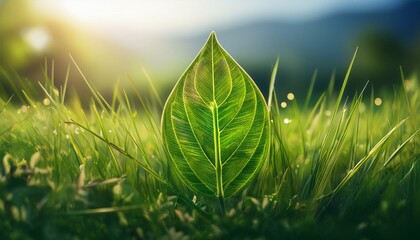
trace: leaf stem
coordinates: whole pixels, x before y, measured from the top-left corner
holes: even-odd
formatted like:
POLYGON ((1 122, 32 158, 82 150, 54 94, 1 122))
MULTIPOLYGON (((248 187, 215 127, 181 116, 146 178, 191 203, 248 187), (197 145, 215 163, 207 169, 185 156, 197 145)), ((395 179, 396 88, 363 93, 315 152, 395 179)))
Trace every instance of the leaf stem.
POLYGON ((218 111, 218 107, 216 101, 212 102, 211 108, 213 116, 213 120, 214 142, 215 156, 216 178, 216 185, 217 193, 216 193, 219 198, 224 198, 223 182, 222 169, 221 153, 220 144, 220 134, 218 111))
POLYGON ((221 196, 220 195, 218 199, 219 201, 220 208, 221 210, 222 216, 226 216, 226 210, 225 201, 223 197, 221 196))

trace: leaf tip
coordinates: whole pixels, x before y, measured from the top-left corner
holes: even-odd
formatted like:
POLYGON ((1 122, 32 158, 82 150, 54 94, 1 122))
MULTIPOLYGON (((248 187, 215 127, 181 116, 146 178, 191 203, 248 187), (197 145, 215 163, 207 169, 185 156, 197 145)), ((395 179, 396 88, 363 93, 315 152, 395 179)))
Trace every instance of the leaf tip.
POLYGON ((217 32, 213 31, 210 33, 209 40, 210 41, 213 43, 217 42, 217 38, 216 33, 217 32))

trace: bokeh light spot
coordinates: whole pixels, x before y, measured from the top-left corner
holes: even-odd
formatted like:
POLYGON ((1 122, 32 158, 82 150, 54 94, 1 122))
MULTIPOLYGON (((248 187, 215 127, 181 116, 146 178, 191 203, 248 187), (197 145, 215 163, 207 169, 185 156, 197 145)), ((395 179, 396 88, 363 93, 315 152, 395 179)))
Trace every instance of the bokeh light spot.
POLYGON ((281 102, 280 106, 283 108, 286 108, 287 107, 287 103, 285 102, 281 102))
POLYGON ((382 103, 382 99, 378 97, 376 99, 375 97, 374 103, 376 106, 380 106, 382 103))
POLYGON ((51 102, 49 98, 45 98, 43 101, 43 104, 46 106, 50 105, 51 102))
POLYGON ((405 79, 404 84, 406 91, 410 91, 412 87, 412 84, 410 80, 406 80, 405 79))
POLYGON ((331 115, 331 111, 329 110, 327 110, 324 112, 325 116, 330 117, 331 115))

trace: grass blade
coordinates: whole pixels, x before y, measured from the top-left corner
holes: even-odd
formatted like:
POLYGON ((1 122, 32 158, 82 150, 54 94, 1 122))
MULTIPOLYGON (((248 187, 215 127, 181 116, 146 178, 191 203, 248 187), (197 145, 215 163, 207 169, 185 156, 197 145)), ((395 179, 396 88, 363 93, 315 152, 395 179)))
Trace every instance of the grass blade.
POLYGON ((415 133, 414 133, 405 141, 395 150, 385 162, 383 165, 384 169, 400 152, 401 152, 405 145, 411 141, 417 134, 420 130, 419 128, 415 133))
POLYGON ((10 102, 13 97, 12 95, 4 104, 4 105, 0 107, 0 113, 3 112, 3 111, 7 106, 10 102))
POLYGON ((154 177, 161 183, 167 185, 168 185, 167 181, 161 177, 161 176, 145 165, 137 159, 124 150, 113 143, 109 141, 105 138, 94 132, 88 128, 84 126, 73 120, 71 120, 64 123, 73 124, 83 129, 102 141, 108 145, 122 154, 136 162, 140 167, 154 177))
POLYGON ((369 152, 366 156, 361 159, 353 168, 349 170, 347 174, 334 190, 332 194, 336 194, 340 189, 344 187, 344 186, 370 158, 371 157, 380 150, 381 147, 386 143, 390 136, 406 122, 408 118, 406 118, 400 122, 395 126, 381 139, 378 142, 369 152))
POLYGON ((269 91, 269 95, 267 103, 269 112, 271 111, 272 101, 273 96, 275 87, 275 83, 277 71, 279 63, 279 58, 277 58, 277 59, 274 66, 271 76, 270 81, 269 91))
POLYGON ((312 77, 308 91, 306 97, 304 105, 304 107, 303 109, 307 110, 310 101, 312 97, 313 91, 317 76, 318 72, 318 69, 316 69, 313 74, 312 77))

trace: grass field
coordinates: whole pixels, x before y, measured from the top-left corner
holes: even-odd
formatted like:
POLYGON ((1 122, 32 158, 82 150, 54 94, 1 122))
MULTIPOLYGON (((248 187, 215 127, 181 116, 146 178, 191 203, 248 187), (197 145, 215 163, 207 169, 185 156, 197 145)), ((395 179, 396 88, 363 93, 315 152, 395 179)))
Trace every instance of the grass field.
MULTIPOLYGON (((86 79, 86 87, 91 88, 92 98, 88 108, 82 108, 81 98, 66 95, 66 84, 55 89, 51 71, 46 69, 45 82, 38 85, 9 76, 14 92, 0 92, 0 239, 214 239, 274 239, 408 239, 420 234, 420 136, 419 132, 420 88, 416 76, 405 77, 392 89, 378 92, 368 84, 355 93, 346 91, 347 77, 344 81, 332 79, 329 87, 320 97, 312 93, 314 81, 309 86, 307 96, 277 96, 274 91, 271 100, 271 147, 269 156, 258 177, 244 192, 225 200, 226 214, 221 213, 218 200, 195 195, 173 173, 162 144, 160 129, 160 118, 163 101, 156 92, 151 99, 144 97, 145 92, 155 92, 154 88, 138 90, 137 96, 130 96, 117 87, 111 100, 105 100, 86 79), (342 85, 340 91, 334 92, 334 85, 342 85)), ((287 86, 286 82, 277 82, 278 87, 287 86)))

